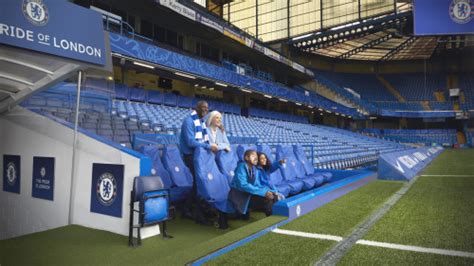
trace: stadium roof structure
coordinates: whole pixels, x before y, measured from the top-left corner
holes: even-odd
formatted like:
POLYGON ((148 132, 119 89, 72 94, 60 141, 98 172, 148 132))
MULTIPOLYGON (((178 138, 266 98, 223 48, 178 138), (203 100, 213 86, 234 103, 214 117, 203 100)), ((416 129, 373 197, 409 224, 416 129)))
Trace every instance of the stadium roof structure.
POLYGON ((449 36, 414 36, 412 32, 413 15, 410 9, 396 14, 391 13, 343 25, 293 38, 289 40, 289 44, 301 51, 324 56, 340 59, 375 61, 418 60, 429 59, 438 50, 453 49, 467 47, 474 47, 474 36, 467 35, 449 36))
POLYGON ((101 67, 79 61, 59 57, 4 45, 0 45, 0 114, 9 110, 34 93, 42 90, 60 81, 77 75, 77 72, 81 70, 86 71, 89 76, 110 76, 112 72, 111 59, 107 59, 107 66, 101 67))

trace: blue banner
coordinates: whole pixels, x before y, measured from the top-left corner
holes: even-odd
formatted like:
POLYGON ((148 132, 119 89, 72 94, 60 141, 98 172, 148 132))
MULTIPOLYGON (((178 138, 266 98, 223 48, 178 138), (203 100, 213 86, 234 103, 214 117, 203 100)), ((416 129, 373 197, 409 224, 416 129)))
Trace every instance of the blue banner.
POLYGON ((439 147, 425 147, 403 151, 391 153, 382 154, 379 159, 378 164, 378 178, 386 180, 410 180, 418 174, 422 170, 436 157, 440 154, 443 148, 439 147))
POLYGON ((105 65, 107 53, 106 55, 102 18, 99 13, 89 10, 64 0, 7 0, 2 3, 0 10, 0 43, 59 56, 101 65, 105 65))
POLYGON ((91 202, 90 211, 93 212, 116 217, 122 217, 123 186, 124 170, 124 165, 103 164, 93 163, 91 193, 91 202))
POLYGON ((55 168, 55 158, 49 157, 33 157, 33 167, 32 190, 32 197, 39 198, 54 201, 54 190, 55 168))
POLYGON ((415 35, 443 35, 466 34, 470 34, 474 33, 474 0, 414 0, 414 31, 415 35))
POLYGON ((3 191, 11 192, 20 194, 21 168, 21 157, 16 155, 3 155, 3 191))
POLYGON ((381 117, 382 116, 389 117, 398 117, 417 118, 451 118, 456 117, 456 112, 452 111, 399 111, 382 109, 380 112, 381 117))

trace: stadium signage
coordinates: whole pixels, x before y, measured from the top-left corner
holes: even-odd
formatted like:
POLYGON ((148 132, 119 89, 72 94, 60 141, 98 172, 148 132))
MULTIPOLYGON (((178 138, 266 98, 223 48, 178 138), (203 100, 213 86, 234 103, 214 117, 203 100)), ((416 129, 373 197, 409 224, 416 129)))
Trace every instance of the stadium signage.
POLYGON ((429 164, 436 156, 431 155, 438 155, 442 149, 441 147, 428 148, 424 147, 414 150, 410 150, 392 153, 384 154, 380 156, 378 164, 378 171, 379 179, 398 180, 410 180, 429 164))
POLYGON ((54 175, 55 167, 54 169, 55 162, 55 158, 49 157, 33 157, 33 167, 32 190, 32 197, 39 198, 54 201, 54 181, 55 173, 54 175))
POLYGON ((92 172, 91 195, 91 202, 90 211, 101 214, 122 218, 123 181, 124 177, 124 165, 102 164, 94 163, 92 172))
POLYGON ((21 168, 20 162, 22 157, 15 155, 3 155, 3 191, 5 191, 20 194, 21 168))
POLYGON ((224 29, 225 28, 218 23, 210 19, 199 14, 196 14, 197 21, 204 25, 205 25, 218 31, 222 33, 223 33, 224 29))
POLYGON ((196 12, 190 8, 187 7, 181 4, 174 0, 159 0, 159 3, 164 6, 165 6, 182 15, 194 21, 196 21, 196 12))
POLYGON ((273 59, 294 68, 294 69, 311 76, 315 76, 313 72, 307 69, 302 66, 295 67, 293 61, 270 49, 258 44, 255 40, 245 36, 237 32, 231 28, 225 26, 221 26, 219 22, 200 14, 192 9, 185 6, 181 4, 175 0, 155 0, 155 2, 172 10, 194 21, 196 21, 206 26, 214 29, 222 33, 226 36, 260 52, 273 59))
POLYGON ((95 12, 65 1, 43 0, 13 0, 3 4, 0 13, 0 43, 13 46, 50 54, 82 61, 95 64, 105 65, 106 57, 103 27, 101 15, 95 12))
POLYGON ((474 0, 439 0, 435 1, 431 0, 414 0, 414 29, 415 35, 443 35, 466 34, 474 33, 474 0))

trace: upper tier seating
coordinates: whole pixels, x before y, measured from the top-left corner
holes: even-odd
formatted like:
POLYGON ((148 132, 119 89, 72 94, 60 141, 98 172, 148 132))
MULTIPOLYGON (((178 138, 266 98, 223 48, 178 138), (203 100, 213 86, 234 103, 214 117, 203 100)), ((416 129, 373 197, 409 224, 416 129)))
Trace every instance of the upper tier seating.
POLYGON ((389 139, 406 143, 411 143, 431 145, 433 143, 441 144, 450 146, 457 143, 456 130, 454 129, 435 129, 417 130, 405 129, 401 130, 389 129, 365 129, 361 131, 367 133, 368 133, 380 136, 389 139))

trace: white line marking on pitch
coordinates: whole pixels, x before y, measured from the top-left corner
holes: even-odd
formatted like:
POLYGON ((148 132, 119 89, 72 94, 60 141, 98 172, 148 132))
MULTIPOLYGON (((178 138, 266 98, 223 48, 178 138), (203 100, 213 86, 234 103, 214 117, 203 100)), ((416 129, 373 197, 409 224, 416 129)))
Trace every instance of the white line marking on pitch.
POLYGON ((428 176, 437 177, 439 176, 444 177, 474 177, 474 175, 420 175, 422 176, 426 176, 430 177, 428 176))
POLYGON ((299 236, 309 238, 314 238, 319 239, 336 241, 338 242, 343 240, 343 238, 338 236, 321 234, 310 233, 302 232, 287 230, 279 229, 277 228, 272 231, 275 233, 289 235, 295 236, 299 236))
POLYGON ((428 253, 444 255, 455 256, 461 257, 474 258, 474 253, 470 252, 465 252, 461 251, 451 250, 432 248, 420 247, 418 246, 404 245, 372 241, 364 240, 360 240, 356 242, 358 244, 377 247, 382 247, 392 249, 419 252, 424 253, 428 253))
MULTIPOLYGON (((373 241, 365 240, 358 240, 355 244, 393 249, 423 253, 427 253, 443 255, 463 257, 474 258, 474 253, 461 251, 442 249, 421 247, 417 246, 405 245, 389 243, 373 241)), ((282 234, 286 235, 297 236, 308 238, 327 240, 330 240, 339 242, 343 240, 343 237, 331 235, 310 233, 289 230, 277 229, 279 228, 273 230, 274 233, 282 234)))

